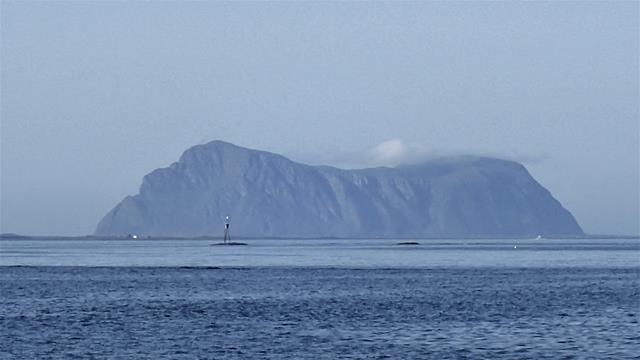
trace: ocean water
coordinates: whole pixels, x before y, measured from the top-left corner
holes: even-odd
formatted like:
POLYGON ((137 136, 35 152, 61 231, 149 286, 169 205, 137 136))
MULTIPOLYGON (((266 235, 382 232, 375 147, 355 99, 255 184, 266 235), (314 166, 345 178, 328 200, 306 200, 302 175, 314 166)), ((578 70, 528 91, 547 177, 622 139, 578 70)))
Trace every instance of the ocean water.
POLYGON ((55 241, 13 240, 0 242, 0 359, 82 358, 251 359, 323 359, 556 358, 640 359, 640 243, 636 240, 557 240, 420 240, 420 246, 399 246, 392 240, 250 240, 248 246, 228 247, 210 246, 211 241, 55 241))

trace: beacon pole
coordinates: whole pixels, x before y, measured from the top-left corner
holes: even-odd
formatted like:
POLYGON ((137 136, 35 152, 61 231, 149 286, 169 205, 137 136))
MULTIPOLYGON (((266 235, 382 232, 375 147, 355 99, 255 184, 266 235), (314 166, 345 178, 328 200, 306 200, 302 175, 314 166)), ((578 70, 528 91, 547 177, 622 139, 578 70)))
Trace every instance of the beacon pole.
POLYGON ((229 240, 230 242, 229 227, 229 216, 226 216, 225 223, 224 240, 224 244, 227 244, 229 240))

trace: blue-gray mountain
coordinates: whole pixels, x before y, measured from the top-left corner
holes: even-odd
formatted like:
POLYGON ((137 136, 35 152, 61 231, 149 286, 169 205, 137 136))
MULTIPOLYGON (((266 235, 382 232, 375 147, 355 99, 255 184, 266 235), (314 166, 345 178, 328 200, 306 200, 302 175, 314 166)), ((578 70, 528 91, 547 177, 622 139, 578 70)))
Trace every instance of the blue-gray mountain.
POLYGON ((166 168, 155 170, 144 177, 139 194, 127 197, 101 219, 96 231, 97 235, 117 235, 130 234, 176 236, 221 235, 225 215, 232 218, 232 233, 237 236, 330 237, 430 237, 570 235, 582 235, 582 230, 571 214, 517 162, 470 156, 442 158, 417 165, 353 170, 346 170, 325 166, 311 166, 297 163, 277 154, 243 148, 218 140, 207 144, 195 146, 184 152, 179 161, 166 168))

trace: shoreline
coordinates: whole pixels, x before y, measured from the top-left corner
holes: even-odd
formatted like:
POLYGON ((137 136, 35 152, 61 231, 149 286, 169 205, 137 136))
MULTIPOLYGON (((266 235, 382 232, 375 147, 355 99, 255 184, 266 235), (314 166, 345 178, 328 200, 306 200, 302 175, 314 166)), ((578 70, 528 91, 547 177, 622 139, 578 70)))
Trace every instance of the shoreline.
MULTIPOLYGON (((372 236, 364 237, 291 237, 287 236, 279 237, 237 236, 233 239, 242 240, 338 240, 423 240, 427 241, 440 240, 536 240, 535 236, 470 236, 466 237, 442 236, 388 236, 374 237, 372 236)), ((38 235, 0 234, 0 241, 7 240, 77 240, 100 241, 108 240, 119 241, 135 241, 162 240, 223 240, 222 236, 195 236, 191 237, 175 236, 147 236, 134 238, 130 236, 108 236, 92 235, 72 236, 38 235)), ((640 240, 640 235, 623 235, 601 234, 587 234, 576 236, 545 236, 538 241, 555 240, 617 239, 640 240)))

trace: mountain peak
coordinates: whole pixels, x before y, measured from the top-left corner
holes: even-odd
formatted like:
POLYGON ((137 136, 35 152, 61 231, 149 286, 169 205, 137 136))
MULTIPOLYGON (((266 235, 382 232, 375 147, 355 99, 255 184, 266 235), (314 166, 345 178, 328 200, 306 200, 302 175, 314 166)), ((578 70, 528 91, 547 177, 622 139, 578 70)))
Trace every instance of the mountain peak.
POLYGON ((189 148, 171 167, 156 170, 145 176, 139 194, 126 198, 105 216, 97 227, 96 233, 102 235, 136 234, 174 236, 219 235, 225 214, 233 216, 235 235, 254 236, 348 237, 441 236, 502 236, 577 235, 583 233, 572 215, 517 162, 474 156, 463 156, 434 159, 421 164, 386 168, 344 170, 330 167, 299 164, 277 154, 244 148, 224 141, 216 140, 189 148))

